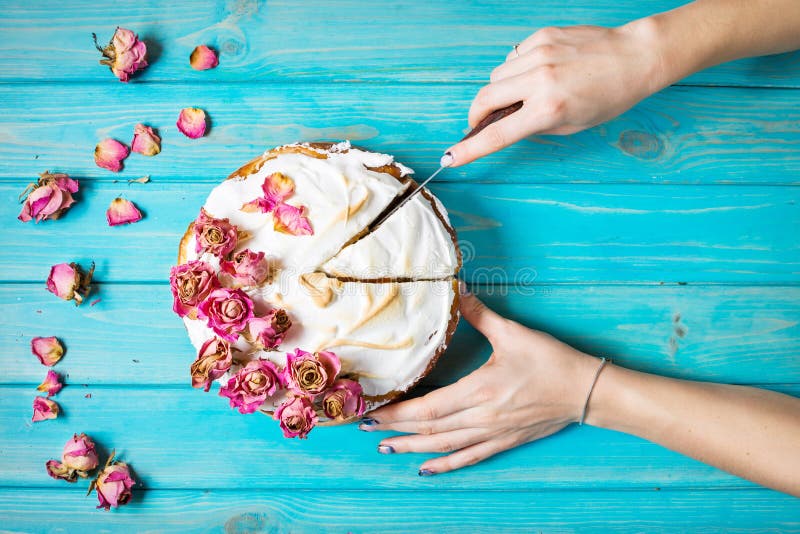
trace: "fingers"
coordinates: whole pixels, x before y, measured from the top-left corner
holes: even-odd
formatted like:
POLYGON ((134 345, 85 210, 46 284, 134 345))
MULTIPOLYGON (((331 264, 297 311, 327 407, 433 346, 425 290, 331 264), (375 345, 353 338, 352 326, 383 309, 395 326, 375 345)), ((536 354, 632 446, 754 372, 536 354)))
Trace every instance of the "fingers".
POLYGON ((379 450, 388 450, 384 447, 391 447, 391 451, 395 453, 420 452, 436 452, 445 453, 455 451, 486 440, 489 432, 487 429, 466 428, 457 430, 429 435, 402 435, 384 439, 379 443, 379 450))
POLYGON ((518 437, 513 435, 507 435, 502 437, 490 439, 486 441, 479 442, 470 446, 461 449, 451 454, 431 459, 423 463, 420 467, 420 475, 425 474, 437 474, 452 471, 467 466, 475 464, 492 456, 498 453, 514 447, 521 443, 518 437))
MULTIPOLYGON (((439 388, 423 396, 394 404, 385 405, 365 415, 369 418, 374 419, 378 425, 388 425, 399 422, 430 422, 471 407, 474 403, 473 388, 473 381, 469 375, 450 385, 439 388)), ((381 429, 375 425, 370 425, 376 429, 381 429)))
POLYGON ((359 425, 359 430, 370 431, 394 431, 406 433, 427 435, 469 428, 485 427, 486 411, 473 406, 434 420, 390 420, 378 415, 374 417, 372 413, 367 416, 371 418, 376 422, 369 424, 363 423, 359 425))
POLYGON ((493 111, 510 105, 523 99, 529 91, 530 85, 530 79, 528 76, 520 75, 501 80, 496 83, 492 83, 481 88, 471 104, 468 116, 468 120, 470 127, 475 127, 480 120, 493 111))
POLYGON ((462 292, 460 303, 460 311, 463 316, 474 328, 480 332, 491 342, 508 324, 507 320, 489 308, 471 292, 462 292))

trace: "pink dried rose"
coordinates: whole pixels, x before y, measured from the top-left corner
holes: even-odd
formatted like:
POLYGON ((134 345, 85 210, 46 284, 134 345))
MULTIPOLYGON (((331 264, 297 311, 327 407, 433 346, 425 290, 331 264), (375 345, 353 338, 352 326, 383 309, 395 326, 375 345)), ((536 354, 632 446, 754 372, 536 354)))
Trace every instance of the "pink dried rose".
POLYGON ((137 124, 134 128, 134 136, 131 145, 131 150, 145 156, 153 156, 161 152, 161 138, 151 127, 141 124, 137 124))
POLYGON ((45 170, 36 184, 30 184, 20 197, 27 195, 24 201, 22 210, 18 217, 19 221, 26 222, 31 220, 40 221, 50 219, 54 220, 59 218, 75 201, 71 194, 77 192, 79 188, 78 181, 71 179, 67 174, 59 173, 52 174, 45 170))
POLYGON ((198 45, 192 52, 190 56, 190 64, 193 69, 198 70, 205 70, 213 68, 218 65, 218 59, 216 53, 206 45, 198 45))
POLYGON ((210 388, 212 382, 222 376, 230 369, 232 362, 232 351, 229 343, 219 338, 215 337, 206 341, 200 348, 197 359, 192 363, 190 369, 193 388, 203 388, 207 392, 210 388))
POLYGON ((219 395, 229 398, 231 408, 237 408, 241 414, 253 413, 263 404, 267 397, 273 395, 282 385, 281 374, 274 363, 266 359, 257 359, 249 362, 227 381, 229 382, 220 388, 219 395))
POLYGON ((284 379, 289 389, 299 394, 317 395, 323 392, 332 385, 341 369, 340 359, 333 352, 323 351, 312 354, 297 348, 294 353, 287 353, 287 361, 284 373, 284 379))
POLYGON ((63 263, 52 266, 46 283, 48 291, 65 300, 75 300, 76 306, 81 304, 91 291, 91 281, 95 267, 93 262, 88 273, 84 274, 79 266, 75 263, 63 263))
POLYGON ((318 422, 318 417, 315 411, 311 400, 305 396, 296 396, 290 395, 278 408, 273 416, 278 421, 285 437, 290 438, 298 437, 302 439, 306 438, 308 434, 318 422))
POLYGON ((63 347, 56 337, 36 337, 31 340, 31 353, 36 356, 43 365, 48 366, 52 366, 60 360, 64 353, 63 347))
POLYGON ((363 397, 363 388, 357 381, 346 379, 340 379, 335 381, 329 390, 325 393, 322 404, 325 415, 332 419, 344 419, 361 416, 365 410, 365 403, 363 397))
POLYGON ((244 249, 234 255, 231 260, 225 260, 220 262, 220 279, 224 282, 226 286, 234 288, 247 287, 251 287, 261 285, 267 278, 270 272, 269 264, 263 251, 258 253, 254 252, 249 249, 244 249))
POLYGON ((50 397, 58 393, 62 389, 63 385, 60 381, 59 375, 52 370, 48 370, 45 380, 37 387, 38 391, 47 393, 47 396, 50 397))
POLYGON ((189 107, 181 110, 176 124, 180 132, 186 136, 193 139, 199 138, 205 135, 206 129, 206 113, 200 108, 189 107))
POLYGON ((113 451, 101 473, 91 482, 87 495, 93 490, 96 489, 99 502, 98 509, 103 508, 107 510, 126 504, 130 501, 132 494, 132 488, 135 482, 131 475, 130 470, 127 464, 119 461, 114 461, 115 452, 113 451))
POLYGON ((133 31, 118 27, 106 48, 99 47, 96 35, 92 34, 96 48, 103 54, 104 58, 100 63, 109 66, 113 74, 122 82, 128 82, 132 74, 148 65, 146 58, 147 51, 145 45, 133 31))
POLYGON ((254 316, 253 303, 249 296, 240 289, 219 288, 212 291, 208 296, 198 307, 198 316, 207 321, 207 325, 218 335, 227 341, 236 342, 240 333, 246 328, 247 324, 254 316))
POLYGON ((128 200, 117 197, 111 203, 106 213, 107 221, 109 226, 113 226, 137 222, 142 219, 142 214, 135 204, 128 200))
POLYGON ((33 405, 33 414, 32 421, 37 422, 49 419, 55 419, 59 413, 59 405, 54 401, 42 396, 38 396, 34 398, 33 405))
POLYGON ((305 210, 304 206, 297 207, 283 203, 279 203, 273 211, 273 222, 274 230, 278 232, 285 233, 297 236, 304 235, 313 235, 313 230, 308 219, 304 216, 305 210))
POLYGON ((197 260, 193 260, 184 264, 172 267, 170 273, 170 285, 174 299, 173 306, 173 311, 181 317, 188 316, 193 319, 197 316, 197 307, 208 295, 211 291, 221 286, 214 269, 210 264, 197 260))
POLYGON ((100 167, 107 169, 113 172, 119 172, 123 167, 122 162, 129 154, 128 147, 116 140, 111 138, 106 138, 99 142, 96 146, 94 154, 95 164, 100 167))
POLYGON ((200 214, 194 222, 195 251, 199 254, 207 252, 212 254, 220 258, 225 258, 230 252, 234 250, 238 242, 238 232, 237 227, 231 224, 227 218, 219 219, 213 217, 208 214, 204 208, 201 208, 200 214))
POLYGON ((256 349, 265 350, 275 350, 283 341, 284 334, 291 326, 291 321, 287 313, 282 309, 273 309, 265 317, 257 317, 249 321, 247 329, 243 334, 246 340, 252 344, 256 349))
POLYGON ((76 434, 65 444, 62 454, 62 461, 51 460, 46 463, 46 468, 49 475, 54 478, 61 479, 71 482, 76 482, 78 475, 82 478, 87 478, 90 471, 94 470, 98 465, 98 458, 94 442, 84 433, 76 434))
POLYGON ((263 196, 246 203, 242 206, 241 210, 248 213, 260 211, 263 213, 269 213, 273 211, 278 204, 282 202, 294 192, 294 181, 280 172, 273 173, 266 177, 262 185, 263 196))

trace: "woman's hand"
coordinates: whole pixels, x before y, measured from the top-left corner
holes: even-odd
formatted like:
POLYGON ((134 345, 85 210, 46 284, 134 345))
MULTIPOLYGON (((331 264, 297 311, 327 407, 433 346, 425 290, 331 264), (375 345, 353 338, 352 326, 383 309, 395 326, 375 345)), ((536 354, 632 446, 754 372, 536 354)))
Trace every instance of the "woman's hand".
POLYGON ((389 430, 411 433, 383 439, 380 443, 379 452, 429 452, 452 453, 424 462, 419 470, 421 475, 446 472, 476 463, 497 453, 552 434, 580 418, 586 396, 600 361, 572 348, 544 333, 532 330, 496 314, 470 293, 462 294, 461 311, 464 317, 490 341, 494 351, 487 362, 471 374, 449 386, 438 389, 422 397, 382 407, 370 413, 359 428, 366 431, 389 430))
POLYGON ((480 89, 469 110, 469 124, 472 128, 484 117, 495 110, 523 100, 524 104, 519 111, 489 126, 477 135, 448 149, 453 159, 452 166, 462 165, 512 144, 532 134, 571 134, 612 119, 670 82, 664 71, 655 25, 647 18, 616 28, 578 26, 562 28, 548 27, 534 33, 509 53, 505 62, 492 71, 489 84, 480 89))

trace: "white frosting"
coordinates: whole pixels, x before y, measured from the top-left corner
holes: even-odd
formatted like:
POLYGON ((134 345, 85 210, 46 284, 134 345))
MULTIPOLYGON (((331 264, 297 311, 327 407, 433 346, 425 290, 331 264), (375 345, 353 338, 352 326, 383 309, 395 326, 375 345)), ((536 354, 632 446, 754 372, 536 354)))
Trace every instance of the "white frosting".
MULTIPOLYGON (((454 275, 458 267, 458 260, 452 238, 447 229, 432 208, 432 202, 421 194, 417 194, 386 220, 373 232, 345 248, 323 265, 322 270, 334 276, 366 280, 383 278, 406 279, 439 279, 454 275)), ((437 208, 447 221, 444 209, 439 204, 437 208)))

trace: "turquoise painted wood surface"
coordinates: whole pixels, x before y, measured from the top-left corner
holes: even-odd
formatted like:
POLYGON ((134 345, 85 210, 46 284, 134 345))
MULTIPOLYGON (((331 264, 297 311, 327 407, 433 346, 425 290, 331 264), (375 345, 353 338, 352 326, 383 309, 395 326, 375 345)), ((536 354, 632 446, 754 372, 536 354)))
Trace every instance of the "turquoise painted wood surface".
MULTIPOLYGON (((415 471, 427 455, 377 455, 378 436, 359 433, 354 426, 316 429, 306 442, 284 440, 273 423, 258 415, 240 416, 215 395, 192 390, 186 378, 193 351, 172 311, 166 277, 179 237, 214 183, 269 146, 296 140, 350 140, 368 148, 392 153, 423 176, 434 169, 441 151, 463 132, 470 99, 512 45, 540 26, 582 23, 613 24, 679 5, 680 1, 558 2, 265 2, 253 1, 27 2, 0 0, 0 281, 0 370, 0 529, 14 532, 87 531, 362 532, 648 530, 800 531, 800 501, 757 486, 637 438, 592 428, 573 428, 453 474, 420 479, 415 471), (131 463, 142 485, 130 507, 104 514, 83 496, 86 481, 70 487, 47 478, 43 466, 73 432, 86 431, 131 463), (18 223, 16 196, 44 169, 67 172, 81 180, 79 203, 60 221, 35 225, 18 223), (153 51, 152 65, 133 84, 120 84, 97 61, 89 34, 106 38, 118 24, 138 30, 153 51), (30 404, 45 371, 29 353, 29 339, 37 335, 59 335, 68 352, 57 368, 68 384, 57 398, 65 413, 55 421, 30 424, 30 404), (94 166, 93 145, 107 135, 127 142, 137 121, 157 126, 165 142, 157 158, 130 157, 118 176, 94 166), (43 290, 48 267, 58 261, 94 261, 98 264, 95 306, 72 307, 43 290), (210 135, 194 142, 182 137, 173 126, 179 109, 189 104, 205 108, 213 121, 210 135), (120 194, 140 205, 147 218, 131 227, 107 228, 103 214, 110 200, 120 194), (200 42, 219 48, 221 67, 200 74, 188 68, 187 54, 200 42), (145 174, 153 179, 148 185, 126 183, 145 174)), ((449 209, 465 254, 464 276, 490 305, 521 322, 546 330, 589 352, 611 356, 622 365, 677 377, 756 385, 800 396, 800 177, 800 53, 732 62, 698 74, 646 100, 619 119, 574 136, 533 138, 462 169, 448 170, 432 188, 449 209)), ((462 323, 447 354, 414 395, 451 382, 483 363, 490 348, 472 328, 462 323)))

